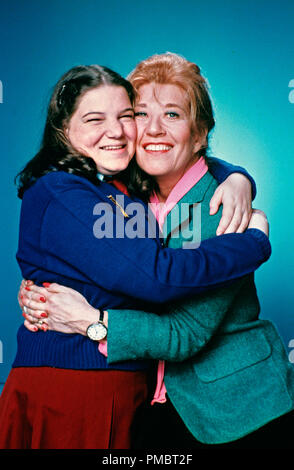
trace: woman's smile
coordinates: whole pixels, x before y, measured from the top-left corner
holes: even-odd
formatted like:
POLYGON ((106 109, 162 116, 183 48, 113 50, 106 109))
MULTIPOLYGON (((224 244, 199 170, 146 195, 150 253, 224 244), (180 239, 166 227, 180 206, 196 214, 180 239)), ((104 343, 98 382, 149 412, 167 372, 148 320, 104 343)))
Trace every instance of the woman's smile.
POLYGON ((103 174, 112 175, 124 170, 128 165, 135 152, 136 130, 132 105, 125 89, 120 86, 102 86, 93 89, 87 92, 82 96, 77 109, 70 120, 66 133, 69 140, 74 148, 95 161, 98 171, 103 174))
POLYGON ((170 151, 173 147, 173 145, 168 143, 145 143, 147 144, 143 144, 143 147, 146 152, 149 153, 153 154, 154 152, 155 154, 162 153, 166 153, 170 151))
POLYGON ((137 128, 137 135, 136 158, 139 165, 145 172, 155 177, 159 186, 163 182, 174 185, 197 160, 197 154, 203 143, 202 141, 192 130, 189 108, 187 105, 187 96, 185 90, 176 85, 168 84, 160 84, 152 82, 141 86, 135 108, 135 116, 137 128))

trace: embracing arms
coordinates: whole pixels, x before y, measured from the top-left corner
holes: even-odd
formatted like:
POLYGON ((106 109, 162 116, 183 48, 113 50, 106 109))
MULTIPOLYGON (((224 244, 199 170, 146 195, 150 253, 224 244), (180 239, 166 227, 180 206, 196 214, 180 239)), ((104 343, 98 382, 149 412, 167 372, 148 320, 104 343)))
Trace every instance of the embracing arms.
MULTIPOLYGON (((244 278, 232 283, 229 288, 218 288, 211 294, 204 294, 177 305, 169 314, 158 315, 134 310, 109 310, 106 314, 107 322, 109 314, 109 361, 117 362, 123 354, 122 359, 140 357, 140 356, 162 358, 173 360, 183 360, 187 355, 192 355, 202 348, 222 322, 231 304, 245 282, 244 278)), ((23 281, 19 294, 19 301, 21 308, 26 310, 24 314, 26 327, 32 331, 37 331, 39 327, 45 330, 50 329, 67 333, 79 333, 85 335, 88 325, 98 320, 99 312, 89 304, 81 294, 73 289, 55 284, 44 283, 45 288, 34 285, 32 281, 23 281), (39 320, 46 320, 42 325, 38 324, 39 320)), ((251 223, 268 233, 268 225, 264 216, 258 211, 254 211, 251 223)))
POLYGON ((109 363, 127 360, 148 359, 154 359, 165 360, 174 362, 183 361, 197 354, 209 341, 223 322, 229 310, 242 288, 248 281, 248 276, 240 280, 236 281, 229 287, 218 289, 212 293, 200 295, 185 302, 181 302, 166 314, 158 315, 141 311, 127 310, 108 310, 107 354, 109 363))
MULTIPOLYGON (((241 210, 244 199, 246 202, 245 206, 251 205, 249 203, 251 200, 251 195, 252 194, 248 195, 248 180, 242 175, 236 175, 232 174, 230 178, 237 176, 245 181, 239 180, 237 181, 237 185, 238 189, 243 188, 243 193, 241 194, 237 193, 239 198, 237 206, 239 210, 239 214, 243 212, 241 210), (241 185, 245 182, 245 186, 241 185), (247 195, 247 200, 246 198, 247 195)), ((250 230, 247 234, 251 233, 251 237, 256 237, 257 241, 259 240, 261 250, 260 254, 266 258, 269 254, 270 250, 269 244, 267 240, 265 235, 263 235, 261 231, 257 230, 250 230)), ((213 264, 213 268, 214 276, 217 276, 217 266, 219 263, 222 271, 225 266, 221 266, 221 261, 218 256, 219 254, 217 245, 214 251, 211 252, 211 261, 213 264)), ((226 197, 225 196, 224 200, 220 199, 218 203, 222 202, 224 204, 224 208, 223 212, 225 211, 225 207, 231 205, 226 201, 232 200, 232 188, 223 191, 219 191, 217 198, 219 198, 221 193, 224 197, 224 195, 230 195, 226 197)), ((228 250, 227 253, 231 258, 232 254, 232 250, 234 254, 234 248, 232 245, 233 237, 230 241, 228 236, 224 237, 220 237, 227 240, 227 246, 228 250)), ((252 219, 252 223, 250 224, 251 228, 257 228, 263 230, 262 224, 255 218, 255 220, 252 219)), ((241 261, 242 256, 246 256, 246 253, 242 252, 242 247, 240 247, 239 255, 235 256, 235 263, 241 261)), ((37 315, 41 315, 43 309, 42 304, 36 305, 31 306, 37 308, 37 315)), ((233 185, 233 194, 236 193, 236 181, 233 185), (235 183, 235 188, 234 186, 235 183)), ((92 318, 97 318, 97 313, 93 312, 92 318)), ((228 164, 227 165, 233 172, 234 167, 233 167, 228 164)), ((223 186, 226 188, 226 185, 219 185, 218 190, 223 186)), ((160 287, 160 295, 164 294, 160 287)), ((239 272, 239 277, 245 273, 239 272)), ((249 182, 249 190, 250 188, 249 194, 251 191, 251 187, 249 182)), ((203 242, 202 247, 204 246, 206 242, 203 242)), ((231 278, 233 278, 233 275, 231 271, 231 278)), ((211 239, 210 242, 208 240, 208 245, 210 245, 211 239)), ((123 285, 124 278, 122 278, 122 283, 123 285)), ((63 203, 66 202, 63 197, 63 203)), ((75 294, 79 296, 81 294, 77 293, 75 294)), ((37 299, 39 295, 35 294, 37 299)), ((161 296, 161 300, 163 300, 163 296, 161 296)), ((55 325, 54 329, 59 325, 55 325)), ((222 259, 225 260, 225 255, 222 259)), ((174 252, 180 250, 173 250, 174 252)), ((203 272, 202 272, 202 274, 208 274, 203 272)), ((116 262, 119 258, 118 255, 116 262)), ((46 316, 45 312, 42 313, 46 316)), ((228 172, 227 168, 226 170, 227 174, 228 172)), ((148 296, 147 294, 148 300, 150 300, 148 296)), ((234 215, 235 219, 236 221, 236 217, 234 215)), ((212 201, 215 196, 212 198, 212 201)), ((102 259, 105 261, 105 258, 102 259)), ((234 269, 234 266, 231 267, 234 269)), ((80 239, 78 242, 80 243, 80 239)), ((249 253, 251 253, 249 249, 249 253)), ((166 300, 170 300, 169 298, 166 300)), ((54 308, 54 304, 53 306, 52 308, 54 308)), ((235 213, 236 215, 236 210, 235 213)), ((256 252, 255 255, 256 257, 256 252)), ((235 267, 236 269, 236 264, 235 267)))
MULTIPOLYGON (((52 195, 44 213, 40 238, 40 247, 42 251, 42 262, 47 272, 55 273, 83 282, 88 282, 116 293, 143 300, 164 303, 175 299, 202 292, 252 272, 270 256, 270 244, 266 235, 261 231, 252 229, 243 234, 231 233, 203 241, 198 249, 184 250, 180 249, 163 248, 157 240, 145 237, 133 239, 125 235, 120 238, 113 237, 96 238, 93 233, 94 216, 93 209, 99 201, 108 202, 107 196, 98 188, 94 190, 90 183, 86 184, 81 178, 66 174, 60 175, 50 174, 52 195), (54 190, 54 182, 56 187, 61 186, 62 191, 54 190)), ((116 234, 116 224, 128 221, 120 213, 120 219, 108 203, 106 214, 116 234)), ((25 219, 21 222, 25 226, 31 223, 31 213, 28 209, 25 219)), ((109 191, 116 195, 115 189, 106 184, 105 194, 109 191)), ((25 256, 21 250, 18 254, 19 258, 25 256)), ((55 281, 52 275, 47 281, 55 281)), ((30 252, 25 252, 26 257, 30 256, 30 252)), ((30 195, 35 199, 37 194, 30 195)), ((147 221, 143 220, 144 228, 147 221)))
POLYGON ((242 167, 231 164, 223 160, 213 157, 208 157, 207 162, 210 171, 219 184, 210 202, 210 215, 216 214, 221 204, 223 205, 222 216, 216 234, 230 233, 234 232, 241 233, 247 228, 252 212, 252 202, 256 195, 256 185, 254 180, 248 172, 242 167))

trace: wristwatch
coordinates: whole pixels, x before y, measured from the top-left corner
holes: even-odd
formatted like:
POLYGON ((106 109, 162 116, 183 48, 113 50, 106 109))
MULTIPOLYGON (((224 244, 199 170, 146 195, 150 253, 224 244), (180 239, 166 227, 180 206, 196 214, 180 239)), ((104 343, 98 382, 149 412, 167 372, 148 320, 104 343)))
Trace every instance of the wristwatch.
POLYGON ((106 338, 107 334, 107 328, 105 324, 103 323, 104 317, 104 311, 100 310, 99 320, 98 321, 94 323, 89 325, 86 331, 88 338, 94 341, 99 341, 106 338))

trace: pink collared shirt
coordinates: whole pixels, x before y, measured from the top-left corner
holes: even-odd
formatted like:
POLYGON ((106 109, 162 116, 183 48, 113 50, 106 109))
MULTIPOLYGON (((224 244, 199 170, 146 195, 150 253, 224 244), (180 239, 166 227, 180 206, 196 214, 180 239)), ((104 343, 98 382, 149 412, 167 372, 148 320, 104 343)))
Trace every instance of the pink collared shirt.
MULTIPOLYGON (((150 206, 158 222, 160 229, 162 230, 166 216, 192 187, 205 175, 208 170, 208 167, 203 157, 201 157, 183 176, 174 187, 170 193, 165 203, 161 203, 155 193, 150 198, 150 206)), ((157 381, 156 389, 151 404, 158 403, 162 403, 166 402, 166 390, 164 382, 164 361, 160 360, 158 364, 157 381)), ((107 356, 107 340, 99 343, 98 349, 103 355, 107 356)))
MULTIPOLYGON (((151 208, 157 220, 161 230, 162 230, 165 219, 167 215, 183 197, 205 174, 208 170, 208 168, 204 158, 202 156, 183 176, 177 183, 170 193, 165 203, 160 203, 156 194, 153 194, 150 198, 151 208)), ((157 381, 156 389, 151 404, 158 403, 162 403, 166 402, 166 388, 164 382, 164 371, 165 363, 161 359, 158 364, 157 381)))

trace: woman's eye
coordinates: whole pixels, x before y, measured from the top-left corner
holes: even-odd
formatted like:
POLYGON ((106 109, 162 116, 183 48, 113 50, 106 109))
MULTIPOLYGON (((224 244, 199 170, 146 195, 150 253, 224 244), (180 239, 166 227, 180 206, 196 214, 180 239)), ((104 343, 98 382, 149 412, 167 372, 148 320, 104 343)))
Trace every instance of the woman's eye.
POLYGON ((129 119, 134 119, 134 115, 132 114, 127 114, 123 115, 119 118, 122 119, 127 119, 131 120, 129 119))
POLYGON ((86 121, 87 122, 102 122, 103 120, 104 119, 97 118, 93 118, 86 121))
POLYGON ((135 117, 138 118, 136 117, 140 118, 144 118, 147 117, 147 113, 145 112, 135 112, 135 117))
POLYGON ((168 112, 165 114, 169 117, 175 119, 173 118, 178 118, 179 116, 180 115, 176 112, 169 111, 171 112, 168 112))

